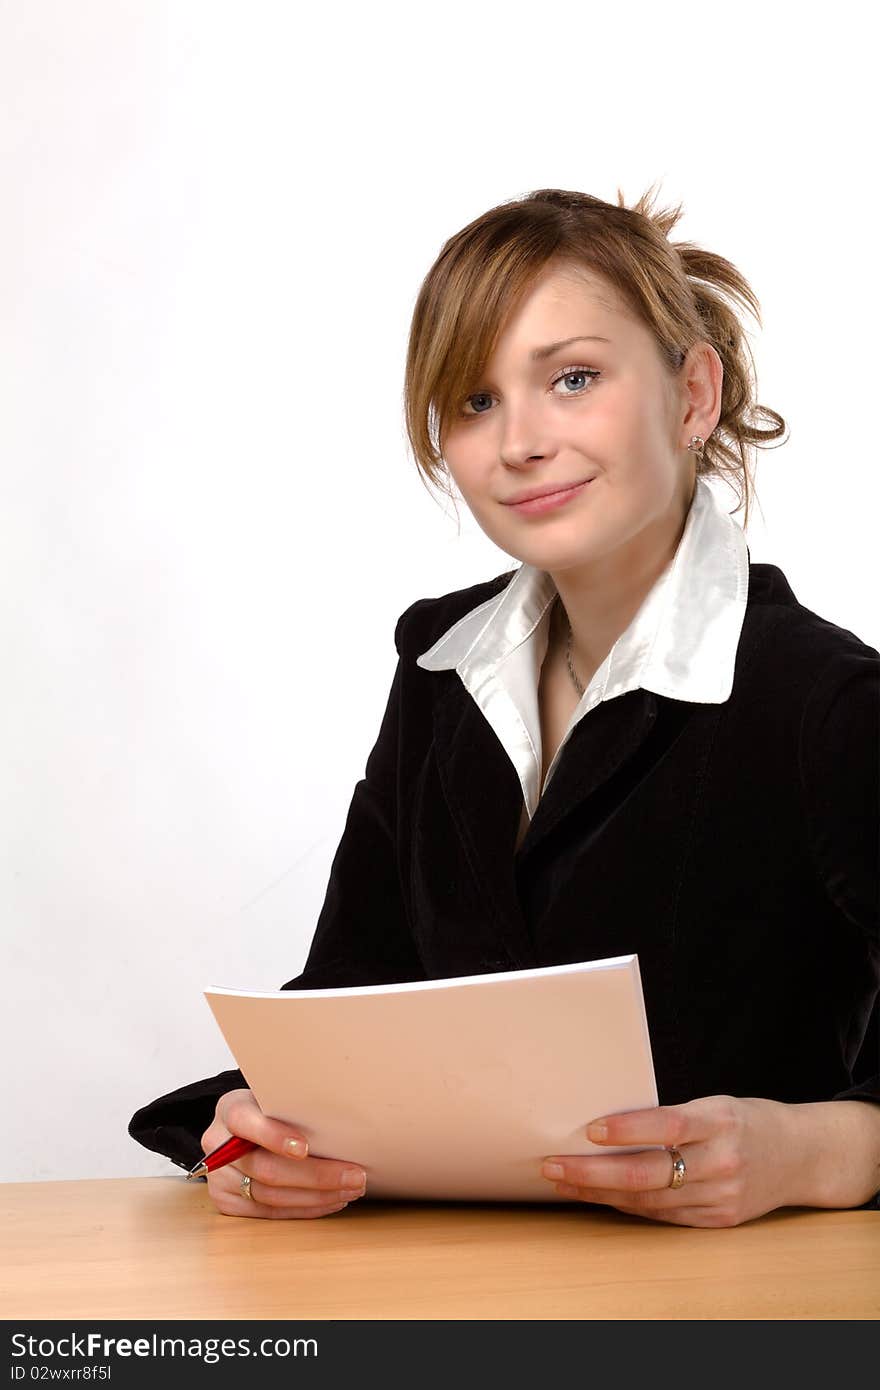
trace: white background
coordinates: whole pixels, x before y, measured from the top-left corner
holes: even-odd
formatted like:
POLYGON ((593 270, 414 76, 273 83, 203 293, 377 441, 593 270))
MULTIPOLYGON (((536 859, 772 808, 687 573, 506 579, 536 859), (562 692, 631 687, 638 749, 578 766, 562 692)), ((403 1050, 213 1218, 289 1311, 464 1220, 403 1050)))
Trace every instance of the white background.
POLYGON ((491 577, 514 562, 423 488, 404 440, 401 399, 406 338, 417 289, 445 239, 492 205, 548 185, 632 201, 658 178, 662 205, 686 204, 675 233, 729 257, 749 279, 763 307, 763 331, 746 319, 764 401, 786 417, 789 441, 757 456, 759 501, 747 533, 753 559, 779 564, 803 604, 877 646, 875 181, 866 178, 875 76, 851 6, 621 7, 462 2, 425 6, 145 0, 8 0, 0 5, 0 488, 0 913, 4 944, 4 1180, 165 1173, 170 1165, 127 1138, 129 1115, 153 1096, 232 1064, 200 991, 207 983, 273 989, 302 969, 351 794, 375 738, 395 664, 394 622, 409 602, 491 577))

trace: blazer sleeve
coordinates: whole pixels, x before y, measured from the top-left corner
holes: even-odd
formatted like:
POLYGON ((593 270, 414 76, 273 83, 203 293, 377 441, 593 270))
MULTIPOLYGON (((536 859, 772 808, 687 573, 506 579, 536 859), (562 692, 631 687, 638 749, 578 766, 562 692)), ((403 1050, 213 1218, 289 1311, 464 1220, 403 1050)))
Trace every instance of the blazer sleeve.
MULTIPOLYGON (((862 643, 842 649, 822 670, 809 695, 802 717, 799 757, 801 783, 814 867, 829 899, 862 937, 869 970, 875 982, 873 1000, 866 1009, 854 1002, 853 1014, 840 1024, 850 1037, 855 1030, 857 1059, 852 1074, 853 1085, 829 1099, 880 1102, 880 1043, 877 1036, 880 1011, 880 653, 862 643)), ((880 1210, 880 1191, 865 1206, 880 1210)))
MULTIPOLYGON (((830 901, 861 936, 875 983, 875 1005, 880 991, 880 654, 862 644, 842 650, 824 667, 810 693, 802 717, 799 758, 801 782, 814 867, 830 901)), ((835 1098, 862 1098, 880 1101, 880 1058, 870 1074, 835 1098)), ((865 1013, 860 1022, 864 1034, 870 1017, 865 1013)))
MULTIPOLYGON (((332 863, 325 897, 303 972, 282 985, 282 989, 316 989, 425 979, 425 975, 410 930, 401 882, 398 852, 398 782, 400 766, 401 699, 404 675, 400 641, 407 610, 398 620, 394 633, 398 660, 379 733, 366 764, 364 776, 355 785, 343 832, 332 863)), ((172 1091, 138 1110, 129 1122, 128 1133, 141 1144, 189 1170, 203 1155, 200 1138, 212 1121, 218 1099, 226 1091, 248 1086, 240 1070, 228 1070, 172 1091)))

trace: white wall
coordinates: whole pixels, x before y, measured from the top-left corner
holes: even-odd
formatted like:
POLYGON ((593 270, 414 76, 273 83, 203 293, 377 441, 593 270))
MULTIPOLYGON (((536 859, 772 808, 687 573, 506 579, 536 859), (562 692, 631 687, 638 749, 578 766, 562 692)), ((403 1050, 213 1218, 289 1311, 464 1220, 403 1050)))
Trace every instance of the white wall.
POLYGON ((0 910, 7 968, 3 1018, 6 1085, 0 1175, 4 1180, 161 1173, 169 1166, 126 1137, 128 1116, 155 1094, 232 1064, 200 991, 208 983, 272 989, 302 968, 352 790, 375 738, 394 667, 393 624, 410 601, 489 577, 509 565, 460 507, 462 527, 422 488, 405 446, 400 404, 406 336, 417 288, 445 238, 492 204, 548 184, 633 200, 656 178, 687 213, 676 232, 730 257, 749 278, 764 307, 764 333, 749 321, 762 396, 788 419, 790 442, 758 457, 759 512, 747 531, 753 559, 779 563, 803 604, 878 644, 876 549, 874 185, 865 178, 874 77, 848 5, 783 14, 763 5, 620 8, 445 2, 441 8, 167 0, 8 0, 0 5, 0 304, 0 641, 0 910))

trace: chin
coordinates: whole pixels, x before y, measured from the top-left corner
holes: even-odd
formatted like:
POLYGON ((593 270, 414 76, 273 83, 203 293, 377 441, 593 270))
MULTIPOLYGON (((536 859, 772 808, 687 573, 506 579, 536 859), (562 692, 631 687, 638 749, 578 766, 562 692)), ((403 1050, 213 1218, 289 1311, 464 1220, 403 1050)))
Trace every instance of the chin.
POLYGON ((506 552, 537 568, 544 569, 565 569, 585 562, 596 556, 596 538, 591 536, 588 542, 584 536, 571 532, 565 536, 560 534, 551 540, 545 536, 508 538, 509 544, 500 538, 496 542, 506 552))

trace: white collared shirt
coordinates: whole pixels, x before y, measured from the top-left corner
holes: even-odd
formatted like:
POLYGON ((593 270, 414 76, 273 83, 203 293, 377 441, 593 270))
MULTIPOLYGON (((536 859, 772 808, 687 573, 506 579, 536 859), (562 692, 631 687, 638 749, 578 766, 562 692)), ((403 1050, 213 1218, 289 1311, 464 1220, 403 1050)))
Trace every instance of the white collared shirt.
POLYGON ((542 748, 538 691, 541 668, 549 641, 550 611, 558 590, 550 574, 523 562, 503 591, 464 615, 416 660, 425 670, 455 669, 503 745, 519 775, 524 797, 524 813, 531 819, 576 723, 598 704, 638 688, 679 700, 700 703, 723 703, 732 691, 735 660, 747 603, 749 570, 748 548, 742 528, 726 513, 706 480, 698 476, 686 523, 675 555, 650 590, 636 614, 591 679, 571 717, 541 786, 542 748))

